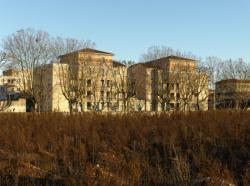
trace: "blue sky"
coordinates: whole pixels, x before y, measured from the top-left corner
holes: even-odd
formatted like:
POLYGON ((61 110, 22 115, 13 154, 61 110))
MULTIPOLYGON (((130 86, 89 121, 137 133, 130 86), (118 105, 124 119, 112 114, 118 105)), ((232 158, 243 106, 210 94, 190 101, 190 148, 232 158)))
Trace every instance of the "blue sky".
POLYGON ((4 0, 0 0, 0 39, 1 39, 21 28, 32 28, 44 30, 53 36, 72 37, 83 39, 89 39, 93 41, 97 44, 97 49, 113 52, 116 59, 138 60, 143 52, 152 45, 162 45, 171 47, 186 52, 190 51, 198 56, 203 57, 212 55, 224 58, 237 58, 241 57, 250 62, 250 0, 90 0, 4 0))

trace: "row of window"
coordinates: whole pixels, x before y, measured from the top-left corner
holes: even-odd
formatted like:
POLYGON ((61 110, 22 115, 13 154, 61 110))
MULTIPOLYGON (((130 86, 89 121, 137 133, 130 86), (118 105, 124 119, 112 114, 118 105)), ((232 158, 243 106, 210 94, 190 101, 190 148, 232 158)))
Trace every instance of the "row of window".
POLYGON ((20 91, 20 88, 19 87, 15 88, 16 87, 8 88, 7 91, 5 87, 1 86, 0 88, 0 92, 13 91, 20 91))
POLYGON ((4 79, 3 77, 2 82, 3 83, 20 83, 20 79, 4 79))
MULTIPOLYGON (((111 87, 112 85, 112 81, 110 80, 106 80, 106 85, 107 87, 111 87)), ((92 82, 91 79, 87 80, 87 87, 91 87, 92 83, 92 82)), ((102 87, 106 86, 105 85, 105 80, 101 80, 101 82, 100 82, 102 87)), ((114 83, 114 85, 115 85, 115 84, 114 83)))
MULTIPOLYGON (((106 94, 106 99, 111 99, 112 97, 112 92, 111 91, 107 91, 106 94)), ((87 91, 87 98, 90 99, 92 95, 93 95, 91 91, 87 91)), ((124 98, 125 97, 125 93, 118 93, 118 96, 120 98, 124 98)), ((105 96, 104 91, 100 91, 100 98, 103 99, 104 99, 104 94, 105 96)), ((117 95, 115 92, 114 96, 116 96, 117 95)))
POLYGON ((167 83, 166 86, 167 89, 170 90, 168 89, 173 90, 176 88, 176 90, 179 90, 179 84, 177 83, 178 84, 171 83, 167 83))
MULTIPOLYGON (((105 106, 107 108, 111 108, 112 107, 112 103, 110 102, 108 102, 104 103, 106 102, 101 102, 101 106, 100 104, 101 108, 100 109, 105 109, 105 106)), ((94 105, 90 102, 87 102, 87 110, 94 110, 92 109, 96 110, 100 110, 99 109, 99 105, 96 105, 97 108, 93 108, 94 105)))
POLYGON ((170 93, 171 94, 167 95, 166 94, 162 96, 165 98, 169 97, 168 96, 173 99, 175 98, 176 95, 176 100, 177 99, 181 98, 180 97, 180 93, 176 93, 177 94, 175 95, 175 93, 170 93))

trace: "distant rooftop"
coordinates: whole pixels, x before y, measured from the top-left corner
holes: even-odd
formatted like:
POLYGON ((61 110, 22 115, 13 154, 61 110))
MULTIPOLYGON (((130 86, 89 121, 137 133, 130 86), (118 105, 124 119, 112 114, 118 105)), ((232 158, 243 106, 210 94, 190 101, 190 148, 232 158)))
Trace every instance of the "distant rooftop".
POLYGON ((171 55, 164 58, 172 59, 176 59, 179 60, 177 59, 182 60, 197 61, 194 59, 183 57, 171 55))
POLYGON ((158 62, 162 62, 166 60, 172 59, 179 60, 184 60, 189 61, 196 62, 196 60, 188 58, 181 57, 172 55, 166 57, 164 57, 149 61, 135 64, 131 66, 140 65, 142 65, 148 68, 156 68, 161 69, 161 68, 155 65, 158 62))
POLYGON ((194 61, 195 63, 196 60, 188 58, 178 56, 170 55, 171 56, 164 57, 149 61, 145 62, 146 63, 158 61, 163 60, 173 59, 177 60, 181 60, 194 61))
POLYGON ((250 83, 250 79, 240 79, 242 80, 238 79, 226 79, 216 82, 216 84, 227 83, 250 83))
POLYGON ((113 59, 113 65, 114 67, 123 66, 127 66, 117 61, 114 61, 113 59))
POLYGON ((63 57, 67 55, 76 53, 81 52, 92 53, 96 53, 109 55, 113 55, 115 54, 103 51, 93 49, 89 48, 85 48, 80 50, 79 50, 64 54, 65 55, 61 55, 58 57, 63 57))

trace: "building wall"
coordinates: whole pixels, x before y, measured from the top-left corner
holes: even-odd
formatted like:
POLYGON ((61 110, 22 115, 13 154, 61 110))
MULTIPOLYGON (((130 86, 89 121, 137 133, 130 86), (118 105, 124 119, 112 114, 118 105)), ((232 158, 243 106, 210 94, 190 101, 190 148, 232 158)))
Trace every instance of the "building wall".
POLYGON ((226 79, 228 80, 223 80, 216 83, 215 96, 216 94, 216 107, 219 108, 249 108, 250 106, 250 80, 242 80, 230 79, 226 79))
POLYGON ((45 95, 41 105, 43 111, 50 111, 69 112, 69 106, 68 101, 63 94, 62 87, 63 85, 67 89, 70 84, 67 77, 71 77, 69 69, 73 69, 72 73, 77 74, 76 77, 82 79, 81 90, 86 92, 78 102, 78 104, 73 106, 73 109, 79 111, 97 110, 104 111, 122 111, 124 107, 123 101, 127 96, 128 89, 127 84, 127 67, 118 63, 113 63, 112 58, 112 54, 100 54, 85 52, 79 52, 62 56, 59 64, 50 64, 46 66, 46 73, 43 84, 44 95, 45 95), (63 76, 67 79, 62 79, 63 76))
POLYGON ((69 107, 68 102, 65 98, 62 92, 60 81, 60 70, 65 68, 69 65, 65 64, 61 64, 53 63, 52 64, 48 64, 44 66, 38 67, 37 72, 43 72, 41 73, 36 73, 34 77, 34 81, 38 83, 39 87, 38 85, 36 90, 37 92, 41 91, 43 93, 39 96, 41 97, 40 104, 40 111, 45 112, 51 112, 55 111, 60 112, 67 112, 69 111, 69 107))
POLYGON ((60 71, 63 69, 67 68, 67 65, 65 64, 52 64, 52 68, 51 87, 52 90, 51 91, 51 111, 64 112, 69 112, 69 105, 67 100, 63 94, 61 87, 60 76, 60 71))
MULTIPOLYGON (((184 99, 183 95, 188 93, 189 89, 193 88, 194 83, 191 79, 191 76, 196 75, 196 61, 184 58, 172 57, 167 57, 156 60, 134 65, 129 69, 130 73, 129 76, 132 75, 136 84, 136 98, 139 100, 145 100, 145 110, 152 111, 171 110, 184 110, 184 99), (189 75, 190 80, 184 75, 189 75)), ((198 88, 202 90, 198 98, 199 102, 199 106, 201 110, 208 110, 207 100, 208 94, 208 88, 207 77, 204 73, 204 75, 200 75, 200 78, 206 80, 203 82, 204 86, 198 88)), ((197 110, 197 105, 196 103, 197 99, 195 96, 191 96, 189 101, 187 105, 187 110, 197 110)))
POLYGON ((5 102, 8 102, 5 100, 0 100, 0 106, 1 108, 5 106, 6 105, 10 105, 4 108, 7 108, 2 111, 7 112, 26 112, 26 99, 22 98, 20 98, 16 100, 11 100, 9 104, 5 102))

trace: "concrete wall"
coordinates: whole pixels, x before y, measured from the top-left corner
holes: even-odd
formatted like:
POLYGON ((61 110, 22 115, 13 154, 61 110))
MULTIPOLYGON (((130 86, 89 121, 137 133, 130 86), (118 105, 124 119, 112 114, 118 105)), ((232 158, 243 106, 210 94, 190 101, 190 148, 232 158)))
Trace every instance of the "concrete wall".
MULTIPOLYGON (((6 106, 6 109, 2 111, 4 112, 26 112, 26 99, 22 98, 17 99, 19 100, 12 100, 11 99, 10 104, 7 108, 6 106)), ((2 107, 7 104, 5 103, 8 101, 4 100, 0 100, 0 107, 2 107)))

